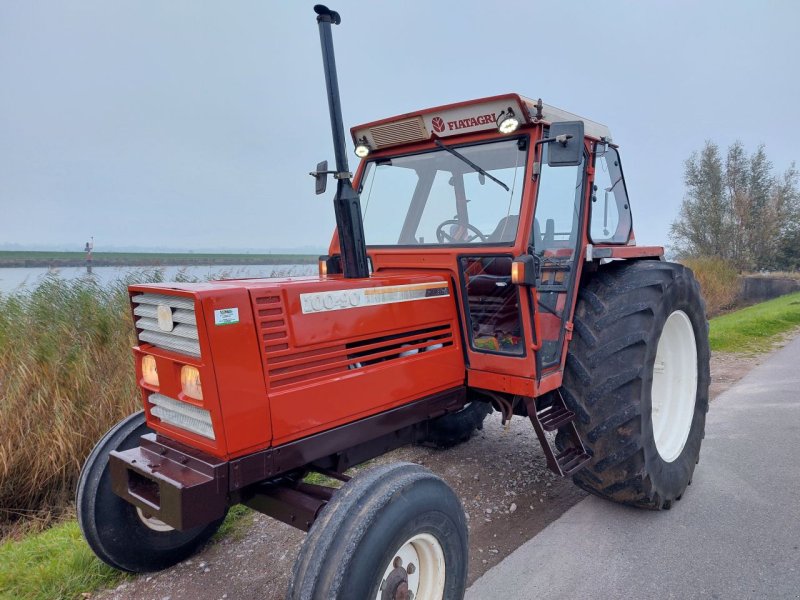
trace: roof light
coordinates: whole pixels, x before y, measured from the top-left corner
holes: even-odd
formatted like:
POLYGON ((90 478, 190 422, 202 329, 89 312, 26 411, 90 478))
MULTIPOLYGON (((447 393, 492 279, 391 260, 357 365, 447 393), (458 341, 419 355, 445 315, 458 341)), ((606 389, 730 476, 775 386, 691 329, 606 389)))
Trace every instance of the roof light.
POLYGON ((362 139, 357 140, 357 144, 354 151, 357 156, 362 159, 368 156, 371 150, 370 146, 365 137, 360 138, 362 139))
POLYGON ((512 133, 518 129, 520 125, 520 120, 516 117, 512 108, 508 106, 508 109, 501 112, 497 119, 498 129, 500 133, 507 134, 512 133))

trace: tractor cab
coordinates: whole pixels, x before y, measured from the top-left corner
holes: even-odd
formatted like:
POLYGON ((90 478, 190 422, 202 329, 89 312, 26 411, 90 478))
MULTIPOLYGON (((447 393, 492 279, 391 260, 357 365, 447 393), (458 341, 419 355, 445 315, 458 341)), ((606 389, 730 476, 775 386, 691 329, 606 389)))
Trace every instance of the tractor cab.
MULTIPOLYGON (((619 156, 606 126, 514 94, 509 94, 424 110, 353 127, 351 133, 356 155, 362 159, 354 178, 354 189, 360 197, 365 246, 374 274, 401 270, 447 272, 456 293, 467 355, 469 386, 530 397, 558 386, 571 332, 576 285, 585 264, 630 253, 658 255, 661 249, 633 249, 632 218, 619 156), (529 270, 527 277, 514 278, 515 271, 529 270)), ((339 235, 335 235, 325 265, 330 276, 338 272, 339 235)))

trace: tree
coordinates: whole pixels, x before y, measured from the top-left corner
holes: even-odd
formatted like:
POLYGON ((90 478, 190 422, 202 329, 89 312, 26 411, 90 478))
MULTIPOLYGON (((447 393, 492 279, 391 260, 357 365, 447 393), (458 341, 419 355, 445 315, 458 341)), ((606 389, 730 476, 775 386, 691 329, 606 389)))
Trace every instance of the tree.
POLYGON ((708 140, 700 153, 693 153, 685 164, 685 184, 687 188, 686 195, 681 206, 679 219, 673 222, 671 229, 672 236, 680 253, 696 256, 727 256, 730 252, 727 239, 730 232, 729 219, 729 208, 723 189, 723 177, 722 164, 718 146, 708 140))
POLYGON ((793 163, 780 178, 774 174, 774 168, 762 144, 749 157, 742 143, 737 141, 728 148, 723 169, 718 145, 708 140, 701 151, 693 153, 685 164, 685 179, 686 191, 677 220, 672 223, 671 235, 680 254, 684 256, 723 258, 741 270, 795 268, 800 264, 800 198, 798 192, 798 173, 793 163))

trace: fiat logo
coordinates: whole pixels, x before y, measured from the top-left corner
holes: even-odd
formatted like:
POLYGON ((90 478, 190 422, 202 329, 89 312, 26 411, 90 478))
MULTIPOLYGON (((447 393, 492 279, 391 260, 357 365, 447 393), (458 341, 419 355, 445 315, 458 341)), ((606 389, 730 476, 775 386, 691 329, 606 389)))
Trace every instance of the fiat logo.
POLYGON ((445 123, 441 117, 434 117, 432 120, 432 127, 435 132, 440 133, 445 130, 445 123))

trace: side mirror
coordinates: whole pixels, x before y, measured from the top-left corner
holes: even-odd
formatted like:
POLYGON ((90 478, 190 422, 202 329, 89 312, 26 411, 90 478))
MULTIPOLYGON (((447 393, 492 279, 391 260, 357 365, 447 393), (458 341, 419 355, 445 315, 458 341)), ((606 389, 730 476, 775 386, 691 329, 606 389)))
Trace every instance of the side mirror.
POLYGON ((581 164, 584 146, 584 125, 583 121, 553 122, 549 129, 547 165, 551 167, 570 166, 576 166, 581 164))
POLYGON ((330 172, 328 169, 328 160, 317 163, 316 171, 310 173, 308 174, 315 178, 315 190, 317 196, 326 192, 328 175, 330 172))
POLYGON ((526 254, 514 259, 512 263, 511 278, 513 284, 527 286, 535 286, 540 274, 540 262, 537 256, 530 254, 526 254))

